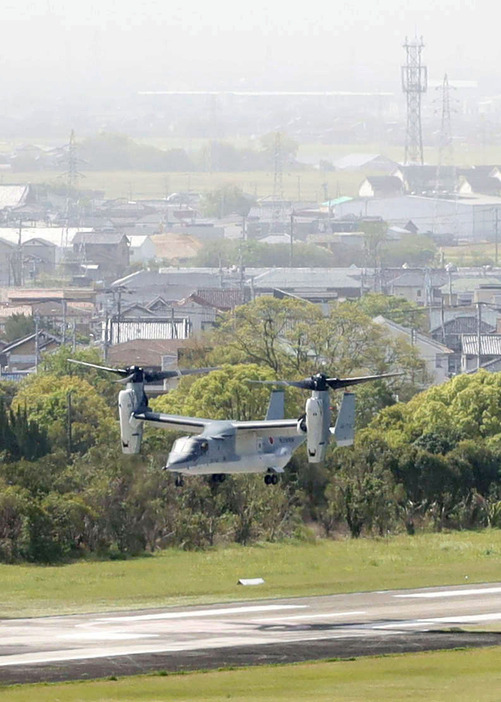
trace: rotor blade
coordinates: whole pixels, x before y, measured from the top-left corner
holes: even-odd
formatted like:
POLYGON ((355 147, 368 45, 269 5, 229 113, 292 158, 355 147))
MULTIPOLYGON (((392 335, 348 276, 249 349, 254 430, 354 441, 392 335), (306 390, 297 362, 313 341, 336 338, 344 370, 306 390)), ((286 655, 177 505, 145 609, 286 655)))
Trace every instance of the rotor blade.
POLYGON ((268 381, 264 381, 247 379, 245 381, 253 384, 276 385, 282 386, 297 387, 303 389, 314 389, 313 380, 309 378, 304 380, 296 381, 288 381, 282 380, 268 381))
POLYGON ((145 382, 153 382, 165 379, 184 376, 185 375, 208 373, 214 370, 218 370, 218 367, 207 367, 209 368, 187 369, 156 371, 146 371, 144 374, 144 378, 145 382))
POLYGON ((352 385, 356 385, 381 379, 401 376, 406 374, 400 372, 398 373, 393 373, 376 375, 347 378, 327 378, 326 381, 330 388, 335 389, 341 389, 352 385))
POLYGON ((120 369, 102 366, 100 365, 82 361, 68 358, 67 360, 72 363, 84 366, 98 369, 107 371, 126 376, 128 375, 128 370, 124 369, 120 369))
POLYGON ((133 382, 136 375, 134 372, 133 374, 129 374, 129 375, 120 379, 112 382, 117 383, 125 384, 129 382, 133 382))

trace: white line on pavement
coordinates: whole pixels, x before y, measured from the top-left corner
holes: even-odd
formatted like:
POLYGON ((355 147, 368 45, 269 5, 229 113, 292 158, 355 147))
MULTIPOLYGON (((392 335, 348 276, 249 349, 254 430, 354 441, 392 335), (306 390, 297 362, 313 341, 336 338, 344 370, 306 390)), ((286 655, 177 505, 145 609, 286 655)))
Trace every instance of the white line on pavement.
POLYGON ((419 627, 423 625, 438 624, 460 624, 477 623, 493 621, 501 621, 501 613, 490 613, 492 614, 470 615, 445 617, 410 620, 400 622, 396 621, 390 624, 378 625, 370 627, 376 629, 395 629, 419 627))
POLYGON ((487 588, 466 589, 458 590, 451 590, 431 592, 425 592, 409 594, 399 594, 393 596, 396 598, 405 599, 418 598, 427 599, 438 598, 459 597, 477 595, 497 594, 501 593, 501 587, 489 587, 487 588))
POLYGON ((100 619, 92 623, 95 625, 105 622, 109 623, 112 622, 117 624, 131 622, 177 619, 188 619, 200 617, 223 616, 238 614, 245 614, 250 613, 309 608, 309 605, 268 605, 264 606, 244 606, 238 607, 176 612, 167 612, 155 614, 104 618, 100 619))

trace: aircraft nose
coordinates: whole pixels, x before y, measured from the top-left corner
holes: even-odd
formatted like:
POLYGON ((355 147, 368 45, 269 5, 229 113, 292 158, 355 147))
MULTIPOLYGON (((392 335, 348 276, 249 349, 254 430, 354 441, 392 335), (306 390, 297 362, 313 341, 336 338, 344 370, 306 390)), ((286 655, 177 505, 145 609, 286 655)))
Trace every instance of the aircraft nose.
POLYGON ((169 455, 166 466, 165 465, 165 470, 174 469, 178 469, 182 467, 187 463, 185 457, 177 455, 169 455))

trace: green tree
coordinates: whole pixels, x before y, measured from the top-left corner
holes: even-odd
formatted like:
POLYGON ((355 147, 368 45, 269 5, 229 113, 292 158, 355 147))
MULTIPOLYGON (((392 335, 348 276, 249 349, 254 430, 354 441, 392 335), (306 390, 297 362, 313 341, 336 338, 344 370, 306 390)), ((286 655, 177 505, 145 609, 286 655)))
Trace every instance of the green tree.
POLYGON ((360 298, 356 303, 359 308, 368 316, 371 318, 381 315, 390 320, 407 327, 418 329, 425 331, 427 327, 427 318, 424 309, 416 304, 408 301, 404 298, 400 297, 387 295, 380 293, 368 293, 360 298))
POLYGON ((16 460, 20 458, 25 458, 32 461, 48 453, 50 446, 47 433, 37 422, 29 418, 26 407, 18 406, 16 410, 10 409, 8 413, 1 398, 0 400, 0 455, 6 460, 16 460))
POLYGON ((33 318, 31 315, 19 314, 13 314, 7 318, 5 325, 4 338, 9 343, 29 335, 35 332, 35 323, 33 318))
POLYGON ((294 299, 281 300, 264 295, 253 302, 236 308, 231 315, 227 315, 214 335, 214 343, 227 355, 230 362, 246 361, 264 365, 281 375, 303 366, 309 351, 308 329, 322 316, 320 308, 311 303, 294 299))
MULTIPOLYGON (((213 241, 207 242, 200 250, 192 261, 192 266, 225 267, 238 266, 243 265, 247 267, 286 267, 290 266, 291 251, 290 244, 268 244, 252 239, 245 241, 220 239, 213 241)), ((324 267, 335 263, 335 258, 331 252, 322 247, 301 242, 294 242, 293 267, 324 267)))
POLYGON ((83 452, 96 443, 110 441, 110 437, 116 437, 115 415, 111 413, 105 401, 88 382, 75 376, 64 376, 47 374, 35 374, 24 381, 12 404, 14 411, 25 409, 29 417, 48 432, 49 438, 53 446, 71 448, 71 452, 83 452), (68 445, 71 437, 71 447, 68 445))
POLYGON ((78 349, 74 350, 68 346, 61 346, 57 351, 49 353, 43 355, 38 371, 39 374, 47 374, 51 376, 70 376, 80 378, 89 383, 115 412, 117 404, 117 393, 116 376, 107 371, 95 369, 87 366, 71 363, 68 358, 99 365, 108 365, 102 358, 101 351, 95 348, 78 349))
POLYGON ((208 216, 221 218, 229 214, 237 214, 243 217, 246 217, 254 203, 254 199, 248 196, 237 186, 229 184, 205 194, 203 205, 204 212, 208 216))
POLYGON ((382 248, 381 257, 383 265, 393 267, 400 266, 407 264, 410 266, 422 267, 432 264, 437 254, 438 250, 437 246, 431 238, 425 235, 413 234, 414 235, 405 236, 399 241, 394 241, 383 244, 382 248))
POLYGON ((388 441, 394 446, 405 445, 416 441, 421 437, 434 434, 451 438, 456 442, 462 439, 485 439, 496 444, 501 438, 501 376, 482 370, 472 375, 464 374, 415 396, 407 403, 384 409, 372 422, 371 427, 385 433, 388 441))
POLYGON ((270 395, 270 387, 252 383, 248 381, 273 379, 273 374, 270 370, 254 364, 226 365, 206 376, 195 378, 183 378, 176 389, 149 402, 156 411, 194 416, 202 416, 212 419, 230 419, 243 421, 264 418, 270 395))
POLYGON ((383 261, 383 254, 388 237, 388 227, 387 222, 382 221, 365 221, 359 224, 359 229, 364 232, 364 252, 366 265, 376 268, 380 268, 383 261))

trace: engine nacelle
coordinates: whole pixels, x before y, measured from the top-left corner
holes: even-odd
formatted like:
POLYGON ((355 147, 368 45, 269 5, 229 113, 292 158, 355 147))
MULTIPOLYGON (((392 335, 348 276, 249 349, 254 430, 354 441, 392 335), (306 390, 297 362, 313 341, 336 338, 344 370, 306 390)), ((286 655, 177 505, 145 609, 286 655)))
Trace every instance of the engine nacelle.
POLYGON ((306 419, 306 415, 304 414, 299 417, 297 421, 297 433, 300 434, 304 434, 307 432, 306 419))
POLYGON ((307 451, 309 463, 319 463, 324 460, 329 440, 330 409, 329 404, 328 393, 318 393, 318 396, 314 396, 306 400, 307 451))
POLYGON ((126 454, 137 454, 140 452, 143 430, 143 423, 133 417, 134 413, 139 407, 138 393, 132 388, 128 388, 119 392, 118 400, 122 451, 126 454))

